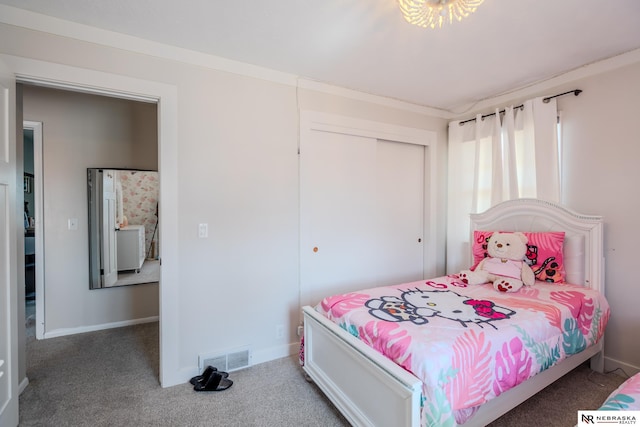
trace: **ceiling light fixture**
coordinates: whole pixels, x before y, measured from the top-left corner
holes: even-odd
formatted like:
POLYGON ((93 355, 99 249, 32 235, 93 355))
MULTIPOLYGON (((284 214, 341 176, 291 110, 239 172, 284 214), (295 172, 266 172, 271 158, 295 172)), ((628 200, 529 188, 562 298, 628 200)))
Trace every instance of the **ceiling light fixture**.
POLYGON ((400 9, 406 21, 415 25, 426 28, 442 27, 444 22, 453 23, 454 19, 460 21, 474 12, 482 4, 484 0, 397 0, 400 9))

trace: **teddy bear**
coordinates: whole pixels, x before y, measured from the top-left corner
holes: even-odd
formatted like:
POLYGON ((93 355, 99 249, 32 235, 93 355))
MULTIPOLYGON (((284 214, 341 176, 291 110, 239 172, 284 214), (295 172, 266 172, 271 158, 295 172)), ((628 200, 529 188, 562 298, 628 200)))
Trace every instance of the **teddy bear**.
POLYGON ((489 239, 487 250, 489 256, 483 259, 473 271, 469 270, 462 271, 459 276, 462 281, 470 285, 474 285, 492 282, 495 290, 502 292, 516 292, 525 285, 532 286, 535 281, 534 272, 524 260, 527 250, 528 239, 523 233, 519 232, 508 233, 494 232, 489 239))

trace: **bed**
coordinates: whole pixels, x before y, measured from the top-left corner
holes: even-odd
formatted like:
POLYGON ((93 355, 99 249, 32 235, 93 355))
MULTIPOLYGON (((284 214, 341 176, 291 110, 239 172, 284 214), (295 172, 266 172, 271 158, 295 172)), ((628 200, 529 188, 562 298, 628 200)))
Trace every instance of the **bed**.
POLYGON ((615 391, 611 393, 599 409, 599 410, 612 411, 640 411, 640 373, 638 373, 628 379, 618 387, 615 391))
POLYGON ((456 275, 327 297, 315 307, 303 306, 304 325, 303 369, 352 425, 360 426, 442 426, 446 425, 485 426, 590 358, 592 369, 602 372, 604 331, 610 310, 604 298, 603 267, 603 223, 601 217, 579 214, 556 204, 534 199, 518 199, 500 204, 483 213, 471 215, 471 240, 481 231, 490 230, 549 233, 563 232, 564 281, 569 284, 540 282, 520 292, 504 294, 496 292, 489 284, 467 288, 456 275), (433 298, 436 294, 439 300, 432 300, 419 311, 399 312, 398 300, 433 298), (541 294, 554 295, 557 304, 537 312, 524 304, 522 298, 533 298, 534 305, 542 308, 541 294), (544 332, 536 333, 546 319, 552 319, 558 336, 553 337, 544 332), (415 334, 424 334, 425 326, 441 328, 424 343, 415 340, 415 334), (428 310, 448 299, 457 304, 455 309, 428 310), (519 317, 535 326, 531 330, 513 322, 519 317), (505 329, 519 336, 498 338, 490 341, 505 329), (488 371, 501 372, 500 378, 487 378, 488 371), (390 329, 391 335, 384 339, 382 329, 390 329), (535 356, 524 348, 541 350, 535 356), (405 352, 408 347, 419 349, 414 353, 405 352), (471 377, 464 377, 463 370, 472 372, 471 377), (349 314, 346 308, 353 308, 355 314, 349 314), (486 369, 488 358, 493 368, 486 369), (569 315, 578 316, 571 321, 569 315))

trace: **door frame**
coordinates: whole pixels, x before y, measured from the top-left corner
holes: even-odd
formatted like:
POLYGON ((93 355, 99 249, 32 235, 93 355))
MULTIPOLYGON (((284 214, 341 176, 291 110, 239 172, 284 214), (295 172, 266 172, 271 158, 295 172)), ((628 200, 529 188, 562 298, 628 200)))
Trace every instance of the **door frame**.
POLYGON ((34 216, 36 233, 35 238, 35 301, 36 307, 35 330, 37 339, 44 339, 45 324, 44 309, 45 304, 44 265, 44 238, 43 205, 44 201, 43 196, 43 129, 43 122, 23 120, 23 129, 30 129, 33 133, 33 145, 34 177, 33 181, 34 201, 34 216))
MULTIPOLYGON (((163 219, 160 225, 159 234, 163 240, 160 246, 162 269, 159 283, 160 363, 159 375, 161 386, 167 387, 184 382, 179 363, 179 332, 178 241, 178 164, 177 123, 178 119, 177 104, 177 87, 173 85, 43 61, 9 55, 0 55, 1 60, 5 62, 13 72, 18 83, 31 84, 140 101, 157 103, 159 172, 160 176, 159 214, 163 219)), ((19 349, 19 357, 24 358, 26 353, 24 346, 19 349)), ((17 303, 24 304, 24 300, 17 303)))
POLYGON ((23 200, 18 175, 23 169, 17 164, 22 152, 16 142, 17 137, 16 120, 16 91, 15 79, 9 66, 0 57, 0 269, 0 420, 0 425, 13 427, 19 423, 19 324, 22 323, 24 332, 24 323, 19 322, 19 315, 24 313, 24 307, 16 306, 16 301, 22 299, 24 303, 24 289, 19 289, 20 285, 24 286, 24 280, 19 278, 20 273, 24 274, 24 258, 18 255, 24 251, 24 235, 23 207, 18 202, 23 200))
MULTIPOLYGON (((298 151, 299 155, 307 142, 311 140, 311 133, 315 131, 332 132, 396 142, 420 145, 425 147, 424 205, 423 232, 424 244, 423 277, 435 277, 437 261, 436 252, 436 224, 437 166, 437 133, 433 131, 374 121, 308 110, 300 110, 300 134, 298 151)), ((310 293, 302 279, 302 265, 305 252, 300 246, 300 296, 302 305, 314 302, 309 300, 310 293)), ((302 230, 304 218, 300 218, 300 244, 302 244, 302 230)), ((299 157, 300 170, 302 170, 302 156, 299 157)), ((304 195, 300 194, 301 202, 304 195)))

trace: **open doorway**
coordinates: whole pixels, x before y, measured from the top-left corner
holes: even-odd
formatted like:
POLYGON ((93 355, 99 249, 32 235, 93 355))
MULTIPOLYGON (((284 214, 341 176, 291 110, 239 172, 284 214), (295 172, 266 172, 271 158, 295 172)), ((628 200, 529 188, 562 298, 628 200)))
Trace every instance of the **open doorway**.
MULTIPOLYGON (((25 270, 25 303, 35 305, 35 313, 27 307, 27 318, 32 314, 37 338, 47 338, 157 320, 159 315, 159 281, 116 289, 91 290, 89 285, 88 260, 88 234, 87 169, 96 167, 132 169, 158 170, 158 117, 157 104, 153 103, 27 84, 23 84, 22 91, 23 119, 41 121, 40 170, 34 160, 34 169, 30 188, 34 198, 25 209, 25 238, 32 236, 35 242, 34 256, 35 284, 31 289, 30 271, 25 270), (37 273, 42 268, 41 278, 37 273)), ((157 200, 152 203, 155 213, 157 200)), ((34 147, 35 161, 38 149, 34 147)), ((29 156, 25 150, 25 163, 29 156)), ((25 201, 29 197, 25 189, 25 201)))
MULTIPOLYGON (((161 174, 159 216, 162 220, 158 228, 158 234, 161 244, 160 256, 162 260, 162 270, 158 293, 162 295, 156 306, 160 323, 160 381, 163 388, 183 383, 185 375, 180 366, 179 353, 174 350, 179 347, 180 338, 179 319, 179 285, 177 264, 179 243, 178 222, 178 107, 177 86, 139 78, 134 78, 49 62, 32 60, 20 57, 0 55, 3 63, 14 74, 17 85, 34 85, 117 97, 155 104, 157 111, 156 119, 158 124, 157 134, 158 168, 161 174)), ((28 383, 24 366, 26 355, 24 335, 24 327, 17 330, 18 340, 18 377, 22 379, 21 383, 28 383)), ((22 105, 16 98, 16 106, 20 111, 15 114, 20 117, 22 105)), ((16 302, 24 305, 24 295, 16 302)), ((73 155, 73 153, 53 153, 57 155, 73 155)), ((84 309, 90 311, 95 307, 89 306, 84 309)), ((71 257, 75 255, 68 253, 64 256, 71 257)), ((45 180, 50 180, 50 176, 46 175, 45 180)), ((44 128, 49 127, 45 121, 44 128)), ((47 257, 47 264, 51 262, 47 257)))

